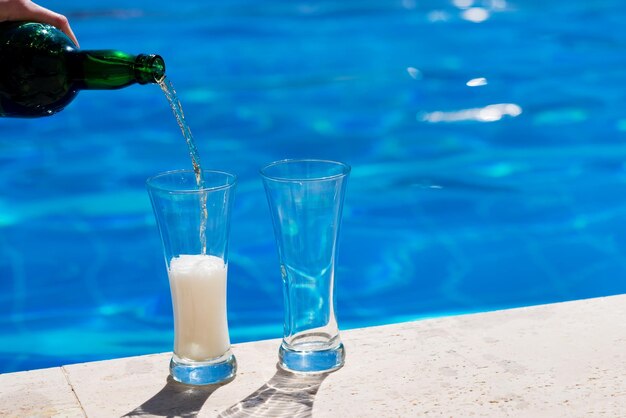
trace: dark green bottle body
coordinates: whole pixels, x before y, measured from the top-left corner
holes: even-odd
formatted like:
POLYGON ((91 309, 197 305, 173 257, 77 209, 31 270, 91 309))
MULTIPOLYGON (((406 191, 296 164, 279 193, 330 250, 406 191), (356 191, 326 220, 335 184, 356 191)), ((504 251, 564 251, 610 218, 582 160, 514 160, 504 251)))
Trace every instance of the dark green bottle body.
POLYGON ((50 25, 27 22, 0 22, 0 116, 11 117, 37 117, 51 115, 61 110, 71 102, 80 90, 89 89, 119 89, 135 83, 143 84, 160 82, 165 74, 165 66, 162 58, 157 55, 132 55, 119 51, 110 50, 90 51, 79 50, 65 34, 50 25))

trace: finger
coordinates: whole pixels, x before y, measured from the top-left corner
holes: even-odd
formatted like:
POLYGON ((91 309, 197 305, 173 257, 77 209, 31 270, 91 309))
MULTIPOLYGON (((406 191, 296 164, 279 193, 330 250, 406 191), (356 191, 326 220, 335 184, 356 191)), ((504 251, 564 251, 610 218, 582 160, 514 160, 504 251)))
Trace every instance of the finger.
POLYGON ((29 16, 24 17, 43 23, 49 24, 58 28, 64 32, 74 43, 79 48, 79 44, 72 30, 66 17, 62 15, 47 9, 34 3, 30 3, 29 10, 29 16))

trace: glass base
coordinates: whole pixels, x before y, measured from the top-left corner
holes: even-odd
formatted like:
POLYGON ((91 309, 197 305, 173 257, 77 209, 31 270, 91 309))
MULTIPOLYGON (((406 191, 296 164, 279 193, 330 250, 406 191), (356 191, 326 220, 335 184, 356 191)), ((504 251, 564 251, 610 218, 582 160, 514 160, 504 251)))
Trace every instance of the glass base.
POLYGON ((233 379, 235 376, 237 368, 237 364, 235 356, 229 350, 223 356, 215 360, 206 362, 185 360, 178 357, 174 354, 170 362, 170 374, 173 379, 181 383, 193 385, 204 385, 220 383, 233 379))
POLYGON ((279 352, 279 365, 281 368, 294 373, 319 373, 330 372, 338 369, 343 366, 345 359, 345 350, 342 343, 335 347, 330 349, 320 350, 294 350, 287 347, 282 343, 279 352))

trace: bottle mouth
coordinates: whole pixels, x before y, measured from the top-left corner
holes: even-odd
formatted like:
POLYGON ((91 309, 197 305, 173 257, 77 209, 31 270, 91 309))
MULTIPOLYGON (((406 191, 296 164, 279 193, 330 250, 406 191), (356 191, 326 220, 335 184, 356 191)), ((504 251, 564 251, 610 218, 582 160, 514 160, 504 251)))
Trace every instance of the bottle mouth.
POLYGON ((165 77, 165 62, 161 56, 154 54, 139 54, 135 62, 135 72, 137 80, 140 84, 155 83, 160 83, 165 77))

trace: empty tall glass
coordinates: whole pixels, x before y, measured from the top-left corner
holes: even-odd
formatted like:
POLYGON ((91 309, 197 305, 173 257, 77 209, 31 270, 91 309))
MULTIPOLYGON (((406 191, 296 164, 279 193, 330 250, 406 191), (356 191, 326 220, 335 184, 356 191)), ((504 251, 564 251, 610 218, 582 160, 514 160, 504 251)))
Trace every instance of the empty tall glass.
POLYGON ((204 183, 202 187, 197 187, 195 173, 189 169, 163 173, 149 179, 147 185, 162 240, 173 305, 175 334, 174 351, 170 364, 170 373, 175 380, 189 384, 207 384, 216 383, 232 378, 236 372, 236 360, 230 349, 226 307, 226 287, 228 260, 227 256, 230 220, 236 177, 227 173, 215 171, 203 171, 202 175, 204 183))
POLYGON ((282 368, 297 372, 323 372, 333 370, 343 366, 345 355, 335 315, 334 278, 338 235, 345 190, 350 167, 342 163, 322 160, 282 160, 264 167, 261 171, 275 232, 283 283, 284 305, 284 336, 279 352, 279 364, 282 368))

